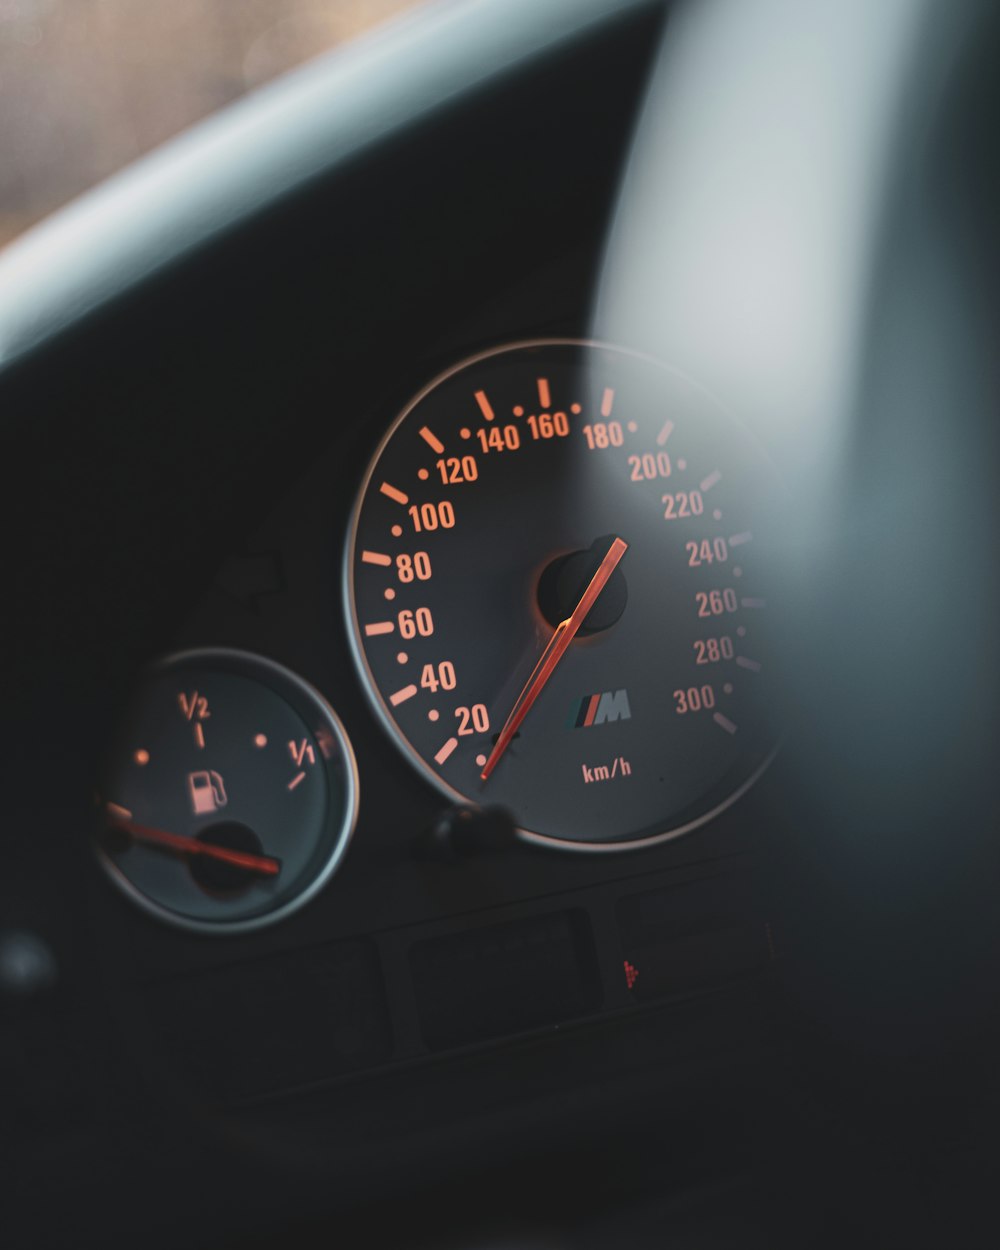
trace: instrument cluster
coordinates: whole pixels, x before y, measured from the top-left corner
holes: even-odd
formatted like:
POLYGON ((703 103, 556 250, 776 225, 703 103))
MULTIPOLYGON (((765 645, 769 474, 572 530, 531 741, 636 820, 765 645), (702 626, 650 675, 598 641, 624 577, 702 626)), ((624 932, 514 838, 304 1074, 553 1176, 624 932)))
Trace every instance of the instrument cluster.
MULTIPOLYGON (((582 340, 550 339, 504 345, 463 361, 429 382, 389 425, 360 481, 342 562, 343 608, 353 662, 374 718, 403 761, 450 804, 454 828, 501 813, 515 838, 541 847, 588 853, 633 850, 691 835, 739 799, 769 765, 779 736, 767 547, 776 523, 774 472, 763 448, 699 386, 662 364, 624 349, 582 340)), ((345 856, 367 788, 382 784, 362 758, 360 775, 345 727, 324 693, 274 660, 232 648, 203 648, 155 660, 123 716, 101 784, 97 843, 101 862, 134 902, 158 918, 199 933, 239 933, 283 918, 321 895, 345 856)))

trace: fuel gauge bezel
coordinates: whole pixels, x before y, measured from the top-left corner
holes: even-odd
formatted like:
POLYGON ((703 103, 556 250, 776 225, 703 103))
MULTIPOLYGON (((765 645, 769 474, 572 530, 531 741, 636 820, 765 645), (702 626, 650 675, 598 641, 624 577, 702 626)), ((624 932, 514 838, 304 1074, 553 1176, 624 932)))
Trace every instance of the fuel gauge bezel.
MULTIPOLYGON (((285 702, 315 736, 321 730, 328 732, 335 746, 334 756, 322 762, 326 770, 342 766, 343 793, 340 820, 334 823, 330 851, 300 890, 267 911, 241 918, 208 920, 186 915, 156 899, 137 885, 107 850, 100 834, 106 831, 107 785, 101 782, 98 827, 94 841, 95 854, 111 882, 142 912, 172 927, 191 933, 223 937, 255 932, 287 919, 315 899, 331 880, 344 859, 358 822, 360 782, 355 751, 342 721, 327 699, 305 679, 276 661, 253 652, 228 647, 208 646, 173 652, 154 660, 141 671, 132 699, 139 700, 144 683, 184 666, 208 667, 255 682, 285 702)), ((110 778, 113 765, 109 757, 104 776, 110 778)), ((328 819, 335 815, 328 809, 328 819)))

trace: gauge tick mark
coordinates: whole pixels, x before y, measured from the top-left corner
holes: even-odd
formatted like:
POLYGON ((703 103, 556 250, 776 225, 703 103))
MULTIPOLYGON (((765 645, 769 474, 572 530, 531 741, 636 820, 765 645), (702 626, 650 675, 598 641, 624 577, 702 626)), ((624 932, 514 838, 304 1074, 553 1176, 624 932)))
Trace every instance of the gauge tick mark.
POLYGON ((493 409, 484 391, 480 390, 475 393, 475 398, 478 405, 483 416, 486 421, 492 421, 496 418, 493 409))
POLYGON ((445 450, 444 445, 432 432, 426 425, 419 430, 419 435, 436 454, 442 454, 445 450))
POLYGON ((384 481, 380 487, 380 492, 401 505, 405 505, 409 503, 409 497, 403 492, 384 481))
POLYGON ((436 763, 440 766, 444 764, 458 746, 458 738, 452 737, 447 740, 434 757, 436 763))

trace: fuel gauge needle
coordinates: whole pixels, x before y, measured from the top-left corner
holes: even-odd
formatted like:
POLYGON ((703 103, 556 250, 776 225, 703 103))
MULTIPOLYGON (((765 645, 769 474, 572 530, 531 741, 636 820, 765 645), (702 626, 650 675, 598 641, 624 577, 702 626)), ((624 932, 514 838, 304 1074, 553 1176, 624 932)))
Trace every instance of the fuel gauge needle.
POLYGON ((235 866, 270 876, 277 876, 280 872, 282 862, 271 857, 251 854, 216 845, 193 838, 140 824, 121 814, 123 810, 114 805, 108 814, 110 826, 126 833, 136 840, 162 846, 187 854, 203 855, 235 866))
POLYGON ((583 623, 628 548, 628 544, 622 539, 616 537, 570 616, 559 623, 513 707, 481 772, 481 780, 487 780, 583 623))

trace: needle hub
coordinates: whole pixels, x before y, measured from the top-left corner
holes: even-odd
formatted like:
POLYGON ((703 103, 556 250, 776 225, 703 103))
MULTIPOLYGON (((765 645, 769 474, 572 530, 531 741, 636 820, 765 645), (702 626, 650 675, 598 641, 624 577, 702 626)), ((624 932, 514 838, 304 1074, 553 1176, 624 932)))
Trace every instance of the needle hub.
MULTIPOLYGON (((613 535, 596 539, 590 548, 558 556, 544 569, 538 583, 537 596, 539 611, 553 630, 570 615, 597 571, 613 540, 613 535)), ((619 565, 613 571, 600 595, 580 625, 578 636, 587 637, 609 629, 621 619, 628 602, 628 583, 619 565)))
MULTIPOLYGON (((210 894, 230 896, 245 891, 253 884, 255 875, 238 866, 208 855, 196 855, 189 858, 189 871, 200 887, 210 894)), ((234 821, 214 823, 196 835, 198 842, 259 857, 264 855, 263 845, 259 837, 247 825, 234 821)))

